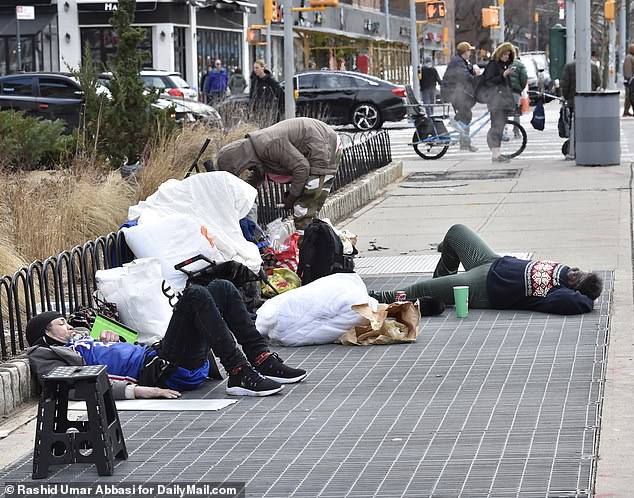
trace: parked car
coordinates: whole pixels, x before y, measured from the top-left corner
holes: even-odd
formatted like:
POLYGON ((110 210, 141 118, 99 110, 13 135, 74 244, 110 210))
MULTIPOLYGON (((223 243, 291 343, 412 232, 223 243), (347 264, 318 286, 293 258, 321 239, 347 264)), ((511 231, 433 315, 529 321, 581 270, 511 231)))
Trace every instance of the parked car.
MULTIPOLYGON (((70 73, 35 72, 31 73, 19 73, 0 77, 0 110, 12 110, 23 111, 28 115, 50 120, 61 119, 66 123, 65 132, 69 133, 79 126, 81 110, 84 99, 84 95, 78 80, 70 73)), ((174 113, 171 117, 179 121, 192 121, 196 119, 191 110, 175 102, 174 113)), ((160 109, 166 109, 174 103, 166 99, 158 99, 154 106, 160 109)), ((101 86, 101 91, 109 93, 106 87, 101 86)))
MULTIPOLYGON (((385 121, 401 121, 406 114, 405 88, 366 74, 349 71, 333 71, 321 70, 301 73, 295 76, 294 81, 296 104, 296 115, 314 117, 330 124, 343 125, 353 124, 357 130, 379 129, 385 121)), ((247 106, 249 102, 248 93, 229 97, 218 106, 222 115, 227 109, 235 113, 235 109, 241 105, 247 106)), ((280 84, 285 87, 285 81, 280 84)))
MULTIPOLYGON (((528 83, 530 92, 536 92, 541 91, 554 94, 555 90, 555 85, 550 76, 548 59, 545 52, 525 52, 520 55, 520 59, 526 67, 529 77, 528 83)), ((536 102, 537 98, 537 94, 533 93, 529 93, 529 98, 532 103, 536 102)), ((544 98, 548 102, 552 98, 544 98)))
MULTIPOLYGON (((161 92, 155 106, 164 109, 171 105, 175 106, 176 113, 180 116, 188 113, 194 119, 185 119, 191 121, 198 120, 215 127, 222 127, 222 119, 214 107, 198 101, 185 99, 169 92, 161 92)), ((99 82, 105 87, 109 87, 112 73, 106 72, 98 75, 99 82)), ((142 80, 144 71, 140 72, 142 80)), ((153 87, 146 85, 148 90, 153 87)), ((179 116, 176 120, 180 120, 179 116)))
POLYGON ((154 88, 160 90, 162 96, 180 97, 187 100, 198 101, 198 92, 187 83, 178 72, 174 72, 152 69, 148 69, 140 71, 140 76, 145 86, 149 88, 154 88))

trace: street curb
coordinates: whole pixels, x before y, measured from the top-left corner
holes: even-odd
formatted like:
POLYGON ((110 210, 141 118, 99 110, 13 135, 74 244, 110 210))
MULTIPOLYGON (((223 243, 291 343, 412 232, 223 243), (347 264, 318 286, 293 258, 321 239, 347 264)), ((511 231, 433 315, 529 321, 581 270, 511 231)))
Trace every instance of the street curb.
MULTIPOLYGON (((342 220, 377 196, 378 192, 401 177, 403 169, 403 162, 399 160, 368 174, 329 196, 323 207, 318 214, 320 218, 329 218, 332 223, 342 220)), ((0 416, 6 418, 22 403, 27 401, 35 396, 35 387, 31 381, 30 366, 27 357, 19 357, 4 363, 0 363, 0 416)), ((292 234, 295 230, 293 220, 286 222, 292 234)))

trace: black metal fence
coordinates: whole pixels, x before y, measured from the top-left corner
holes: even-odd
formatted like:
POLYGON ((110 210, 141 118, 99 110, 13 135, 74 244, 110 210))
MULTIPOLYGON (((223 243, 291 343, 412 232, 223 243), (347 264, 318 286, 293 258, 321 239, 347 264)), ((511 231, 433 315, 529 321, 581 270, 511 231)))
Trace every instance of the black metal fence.
MULTIPOLYGON (((125 243, 124 234, 120 231, 102 236, 42 261, 37 260, 15 272, 12 276, 4 275, 0 281, 0 321, 3 325, 3 332, 0 336, 0 361, 8 359, 24 351, 27 346, 24 335, 25 326, 30 318, 44 310, 56 310, 65 315, 71 313, 79 306, 93 307, 94 303, 93 293, 96 289, 95 271, 122 266, 134 257, 125 243)), ((333 187, 334 191, 362 176, 391 162, 390 136, 384 131, 343 139, 344 150, 341 164, 333 187)), ((290 213, 275 206, 282 201, 283 191, 280 185, 272 183, 259 190, 259 223, 264 224, 290 213)))

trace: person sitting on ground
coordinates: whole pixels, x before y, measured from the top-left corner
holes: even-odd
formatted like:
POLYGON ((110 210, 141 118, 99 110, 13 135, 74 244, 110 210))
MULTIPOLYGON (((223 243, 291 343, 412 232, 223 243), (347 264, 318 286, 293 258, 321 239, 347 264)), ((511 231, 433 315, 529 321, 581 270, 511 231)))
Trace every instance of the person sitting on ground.
POLYGON ((225 146, 218 152, 216 164, 219 170, 229 172, 239 177, 256 187, 262 184, 267 178, 278 183, 290 184, 290 189, 284 197, 284 208, 292 209, 296 228, 301 234, 323 205, 331 189, 341 158, 341 148, 337 133, 329 126, 321 121, 304 117, 285 120, 263 129, 246 134, 246 138, 238 140, 225 146))
MULTIPOLYGON (((603 282, 600 276, 595 273, 589 273, 554 262, 539 260, 524 260, 509 256, 499 256, 473 231, 464 225, 458 224, 450 228, 439 246, 441 257, 431 279, 421 281, 403 289, 409 299, 427 296, 439 298, 447 305, 454 305, 453 286, 469 286, 469 306, 473 308, 530 310, 563 315, 579 314, 593 311, 594 301, 601 295, 603 282), (457 273, 461 262, 466 271, 457 273)), ((390 303, 395 301, 395 291, 370 291, 370 295, 382 302, 390 303)))
POLYGON ((306 371, 286 366, 276 353, 271 353, 248 312, 236 287, 230 281, 218 279, 205 286, 191 284, 187 287, 178 301, 163 339, 151 347, 123 342, 111 331, 103 331, 98 340, 78 335, 59 311, 49 311, 41 313, 30 319, 26 328, 26 337, 30 347, 28 353, 32 371, 39 380, 57 366, 106 365, 109 377, 113 382, 114 399, 153 398, 178 398, 181 391, 195 389, 208 377, 210 366, 209 357, 210 349, 218 357, 229 375, 226 391, 228 395, 267 396, 281 391, 284 384, 299 382, 307 376, 306 371), (236 340, 242 347, 244 354, 237 347, 236 340))

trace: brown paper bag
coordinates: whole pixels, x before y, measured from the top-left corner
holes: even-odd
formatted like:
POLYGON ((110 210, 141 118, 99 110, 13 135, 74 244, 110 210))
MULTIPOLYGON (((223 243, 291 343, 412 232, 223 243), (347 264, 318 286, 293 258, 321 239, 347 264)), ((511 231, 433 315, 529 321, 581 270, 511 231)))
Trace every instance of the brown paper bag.
POLYGON ((363 345, 404 343, 415 342, 419 333, 420 313, 418 300, 415 304, 410 302, 397 302, 389 304, 379 304, 375 313, 368 304, 353 305, 352 309, 365 317, 367 323, 353 327, 335 341, 345 345, 363 345))

